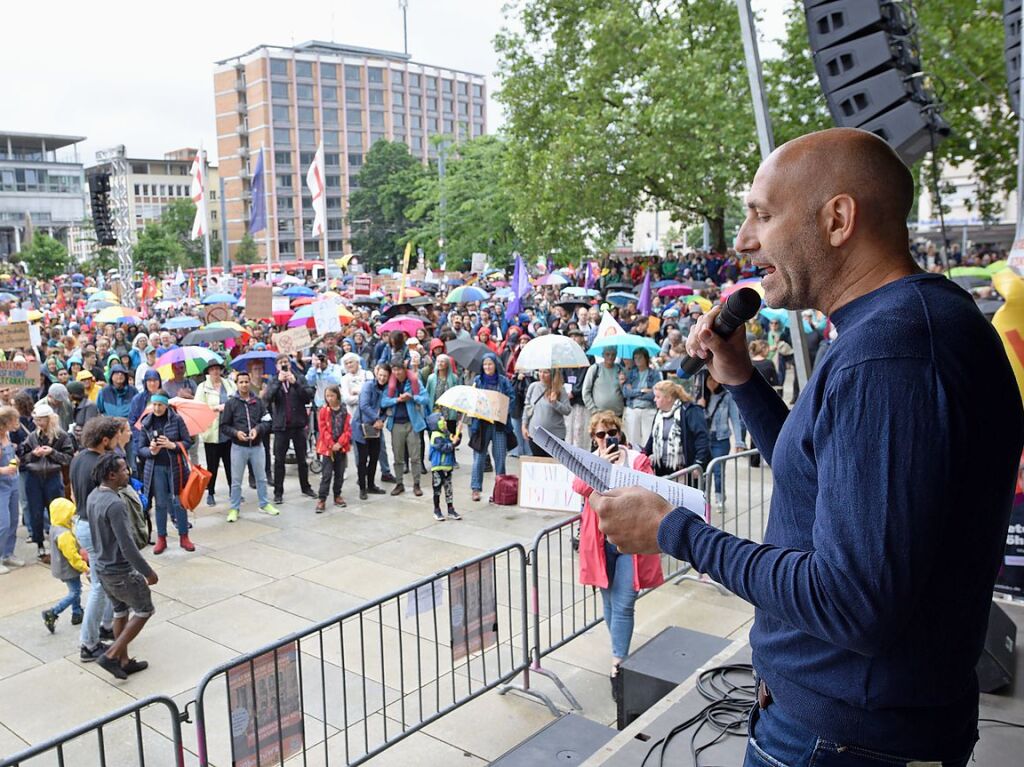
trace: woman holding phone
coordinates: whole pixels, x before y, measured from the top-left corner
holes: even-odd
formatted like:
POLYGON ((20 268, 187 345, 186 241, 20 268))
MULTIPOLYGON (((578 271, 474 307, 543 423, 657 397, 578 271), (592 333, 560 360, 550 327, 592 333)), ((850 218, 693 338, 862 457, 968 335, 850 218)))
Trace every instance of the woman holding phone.
MULTIPOLYGON (((634 624, 634 607, 638 590, 659 586, 664 581, 659 555, 628 555, 619 553, 617 548, 606 540, 599 527, 598 519, 588 500, 594 489, 578 477, 573 480, 573 490, 584 498, 579 537, 579 579, 581 584, 601 588, 605 621, 611 638, 612 666, 610 675, 613 698, 617 703, 621 692, 619 666, 628 655, 634 624)), ((607 410, 595 413, 590 420, 590 435, 596 446, 595 455, 614 464, 627 466, 637 471, 653 473, 648 456, 625 446, 622 420, 612 412, 607 410)))

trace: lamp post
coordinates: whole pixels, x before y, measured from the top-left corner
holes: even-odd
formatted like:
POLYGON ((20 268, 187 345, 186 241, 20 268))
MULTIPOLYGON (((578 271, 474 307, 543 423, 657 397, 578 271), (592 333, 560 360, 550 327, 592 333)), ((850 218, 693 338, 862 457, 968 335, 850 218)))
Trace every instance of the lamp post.
POLYGON ((401 9, 403 16, 403 29, 404 51, 405 55, 408 56, 408 43, 407 20, 407 16, 408 0, 399 0, 399 8, 401 9))

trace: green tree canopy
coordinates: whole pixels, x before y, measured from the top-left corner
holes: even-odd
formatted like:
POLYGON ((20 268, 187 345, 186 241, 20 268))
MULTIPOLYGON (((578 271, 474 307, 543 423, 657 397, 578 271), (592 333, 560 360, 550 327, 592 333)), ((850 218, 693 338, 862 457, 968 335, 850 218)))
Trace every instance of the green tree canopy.
POLYGON ((24 244, 18 258, 26 263, 29 274, 38 279, 50 279, 67 271, 71 258, 65 246, 57 240, 42 232, 35 232, 30 240, 24 244))
POLYGON ((235 253, 234 260, 237 264, 252 264, 256 262, 258 258, 258 249, 256 243, 250 233, 246 232, 243 236, 235 253))
POLYGON ((133 250, 133 258, 135 267, 154 275, 174 269, 185 261, 184 251, 180 243, 173 237, 169 235, 164 227, 160 223, 150 222, 139 235, 138 241, 133 250))
POLYGON ((412 200, 411 196, 420 178, 426 172, 420 161, 413 157, 404 143, 379 140, 371 147, 358 174, 358 187, 351 192, 348 215, 352 236, 352 248, 368 269, 378 269, 386 266, 395 267, 410 223, 405 213, 412 200))

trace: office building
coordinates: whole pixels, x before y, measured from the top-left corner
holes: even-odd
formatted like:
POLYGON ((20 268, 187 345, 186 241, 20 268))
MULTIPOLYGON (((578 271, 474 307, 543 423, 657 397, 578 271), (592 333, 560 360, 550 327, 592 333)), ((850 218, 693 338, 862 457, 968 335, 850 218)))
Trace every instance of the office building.
MULTIPOLYGON (((324 146, 328 249, 332 259, 350 251, 351 226, 372 226, 374 222, 348 222, 347 215, 349 194, 358 184, 358 172, 371 145, 381 139, 402 141, 424 162, 437 155, 431 137, 444 135, 458 141, 486 133, 486 84, 484 76, 412 62, 405 54, 313 41, 290 48, 262 45, 236 57, 218 62, 214 77, 219 167, 225 183, 228 241, 232 255, 247 229, 251 203, 251 178, 261 149, 265 149, 269 193, 268 216, 273 260, 316 260, 322 258, 321 242, 311 234, 313 213, 304 177, 322 137, 324 146)), ((261 261, 266 259, 263 234, 256 236, 261 261)))
POLYGON ((78 157, 77 144, 84 141, 85 137, 30 133, 0 132, 0 258, 7 258, 19 252, 28 228, 46 233, 66 243, 68 228, 81 223, 85 213, 83 167, 78 157))

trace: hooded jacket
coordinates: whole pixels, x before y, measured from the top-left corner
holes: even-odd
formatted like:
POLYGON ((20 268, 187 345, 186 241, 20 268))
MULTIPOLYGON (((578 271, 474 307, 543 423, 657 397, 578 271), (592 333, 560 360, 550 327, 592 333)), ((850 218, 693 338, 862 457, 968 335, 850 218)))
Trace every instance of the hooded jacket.
POLYGON ((143 378, 143 389, 137 393, 131 401, 128 416, 129 424, 134 436, 138 430, 136 425, 148 405, 151 394, 145 386, 145 381, 152 380, 161 380, 158 371, 150 369, 146 372, 143 378))
POLYGON ((72 521, 76 508, 72 502, 60 497, 52 502, 49 510, 50 522, 51 574, 61 581, 71 580, 88 571, 88 566, 79 553, 80 545, 73 531, 72 521))
POLYGON ((128 372, 120 363, 116 363, 111 366, 107 377, 109 384, 101 390, 96 402, 99 413, 104 415, 128 418, 131 410, 133 399, 138 393, 134 386, 129 381, 131 380, 128 372), (115 387, 111 380, 114 373, 120 372, 125 375, 125 385, 120 388, 115 387))

